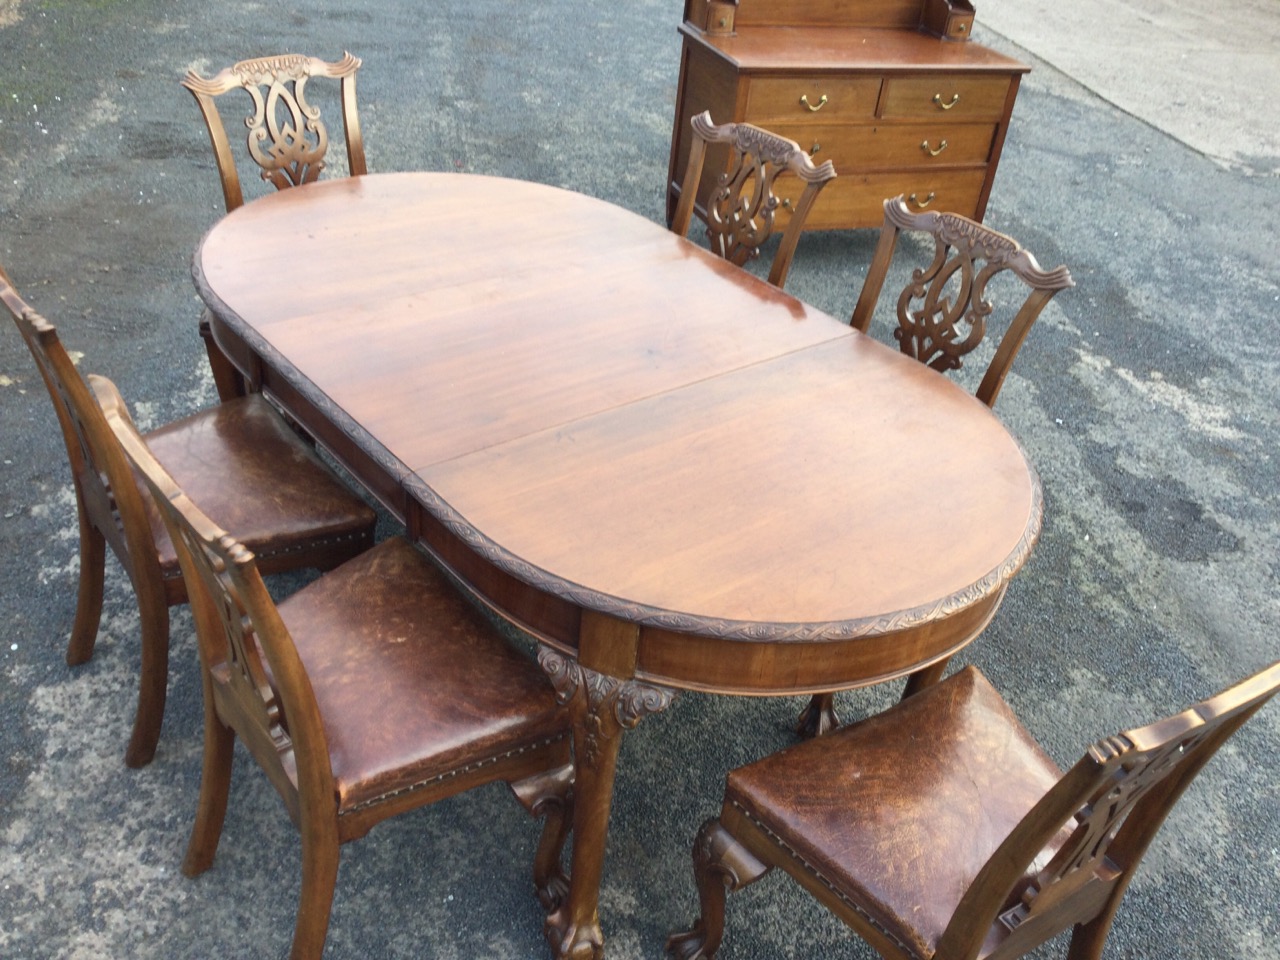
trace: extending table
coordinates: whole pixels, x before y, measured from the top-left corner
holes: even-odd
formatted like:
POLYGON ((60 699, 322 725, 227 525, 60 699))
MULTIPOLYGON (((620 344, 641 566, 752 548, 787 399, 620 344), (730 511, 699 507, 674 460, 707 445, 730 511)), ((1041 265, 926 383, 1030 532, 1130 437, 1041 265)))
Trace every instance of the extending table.
POLYGON ((556 957, 603 956, 597 904, 620 733, 668 705, 675 689, 772 696, 845 689, 907 676, 926 684, 987 625, 1039 533, 1043 503, 1038 478, 1017 442, 990 410, 948 379, 630 211, 561 188, 498 178, 447 173, 401 173, 324 181, 258 198, 211 228, 194 256, 194 281, 211 311, 214 339, 252 387, 271 396, 350 471, 479 602, 538 641, 540 661, 573 716, 577 781, 570 888, 546 927, 556 957))

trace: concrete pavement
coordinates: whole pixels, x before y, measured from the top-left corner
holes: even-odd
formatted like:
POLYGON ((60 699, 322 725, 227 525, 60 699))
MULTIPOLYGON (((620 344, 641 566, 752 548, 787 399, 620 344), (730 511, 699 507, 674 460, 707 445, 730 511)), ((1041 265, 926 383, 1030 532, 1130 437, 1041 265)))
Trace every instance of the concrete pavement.
MULTIPOLYGON (((1046 266, 1068 263, 1079 286, 1051 303, 1018 360, 997 411, 1025 444, 1045 483, 1045 534, 989 631, 960 658, 983 668, 1060 763, 1071 763, 1091 740, 1173 711, 1280 657, 1280 498, 1277 494, 1280 385, 1274 330, 1280 315, 1280 184, 1268 86, 1280 9, 1267 0, 1233 0, 1205 15, 1186 4, 978 2, 976 39, 1030 61, 986 220, 1022 240, 1046 266)), ((287 50, 363 56, 359 99, 372 169, 458 169, 570 186, 660 220, 678 56, 678 1, 512 4, 501 0, 187 4, 174 0, 0 0, 0 263, 83 357, 82 368, 114 378, 144 424, 164 422, 212 401, 187 263, 198 238, 222 211, 216 175, 195 106, 176 82, 190 65, 209 71, 246 56, 287 50)), ((215 869, 194 882, 178 874, 199 778, 199 694, 190 617, 175 613, 170 703, 157 760, 139 772, 121 764, 135 690, 137 617, 126 582, 113 565, 98 652, 88 666, 68 669, 61 658, 74 607, 76 515, 48 397, 7 321, 0 343, 0 957, 274 957, 286 951, 299 887, 297 837, 275 794, 243 753, 238 759, 225 835, 215 869)), ((397 819, 344 850, 327 957, 546 957, 527 875, 536 829, 497 787, 397 819)), ((1276 769, 1280 708, 1272 704, 1224 751, 1178 807, 1131 890, 1107 951, 1111 958, 1280 958, 1280 783, 1276 769)), ((696 913, 687 849, 699 823, 715 811, 725 770, 787 744, 799 701, 681 696, 667 713, 644 721, 624 743, 601 908, 610 958, 659 957, 664 934, 696 913)), ((724 958, 871 957, 871 952, 781 878, 772 877, 731 899, 724 958)), ((875 235, 859 232, 806 235, 787 289, 836 315, 850 312, 875 235)), ((841 712, 853 718, 889 704, 897 690, 873 689, 840 696, 841 712)), ((1061 942, 1034 955, 1062 957, 1061 942)))
POLYGON ((989 29, 1035 53, 1036 57, 1065 73, 1090 92, 1211 158, 1247 173, 1280 175, 1280 129, 1266 118, 1274 116, 1276 99, 1280 94, 1280 10, 1272 0, 1236 0, 1223 4, 1190 4, 1167 0, 1080 0, 1069 5, 1041 0, 985 0, 978 11, 979 21, 989 29))

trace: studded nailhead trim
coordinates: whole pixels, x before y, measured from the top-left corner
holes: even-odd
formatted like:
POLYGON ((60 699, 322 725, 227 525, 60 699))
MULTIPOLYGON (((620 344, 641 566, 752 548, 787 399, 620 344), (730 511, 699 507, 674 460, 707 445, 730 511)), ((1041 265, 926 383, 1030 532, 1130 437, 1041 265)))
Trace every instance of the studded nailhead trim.
POLYGON ((816 879, 837 898, 878 932, 909 956, 918 960, 930 960, 917 950, 903 941, 857 903, 852 900, 819 870, 810 863, 789 844, 752 814, 736 800, 730 799, 732 807, 764 834, 776 845, 783 850, 806 872, 816 879))
POLYGON ((290 544, 268 551, 254 551, 256 557, 260 559, 268 559, 311 550, 321 547, 338 544, 366 540, 372 540, 372 535, 366 531, 319 538, 309 538, 306 542, 290 544))
POLYGON ((462 766, 366 800, 340 811, 340 817, 358 812, 388 801, 397 797, 448 781, 534 750, 539 750, 566 738, 569 734, 563 733, 462 766))

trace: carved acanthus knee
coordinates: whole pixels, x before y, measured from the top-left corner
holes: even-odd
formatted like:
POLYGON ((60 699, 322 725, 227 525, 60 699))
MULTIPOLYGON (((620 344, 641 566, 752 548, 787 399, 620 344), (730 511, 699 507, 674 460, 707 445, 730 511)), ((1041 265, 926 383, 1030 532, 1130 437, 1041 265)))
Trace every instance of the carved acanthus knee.
POLYGON ((665 710, 675 697, 673 691, 632 680, 622 680, 585 668, 575 660, 543 646, 538 653, 539 664, 551 680, 559 702, 582 712, 583 723, 577 763, 594 768, 599 762, 604 740, 611 740, 623 730, 634 728, 645 716, 665 710))

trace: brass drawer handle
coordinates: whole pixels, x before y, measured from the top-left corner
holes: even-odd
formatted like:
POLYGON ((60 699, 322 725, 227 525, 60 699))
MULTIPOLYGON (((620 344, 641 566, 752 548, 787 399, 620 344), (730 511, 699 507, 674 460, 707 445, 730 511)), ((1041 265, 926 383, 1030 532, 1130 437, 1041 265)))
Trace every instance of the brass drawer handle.
POLYGON ((932 157, 937 157, 948 148, 948 141, 944 139, 940 141, 939 146, 935 149, 931 148, 927 140, 923 141, 920 146, 922 150, 932 157))
POLYGON ((913 193, 909 195, 908 200, 920 209, 925 209, 931 204, 936 197, 936 192, 930 192, 924 200, 919 200, 917 194, 913 193))
POLYGON ((811 112, 817 112, 828 103, 828 95, 822 94, 816 105, 810 103, 806 94, 802 94, 800 98, 800 103, 804 106, 811 112))
POLYGON ((941 93, 937 93, 932 98, 933 102, 943 110, 950 110, 960 101, 960 93, 955 93, 952 97, 949 102, 943 102, 941 93))
POLYGON ((820 143, 814 142, 810 148, 808 152, 810 157, 816 156, 822 149, 820 143))

